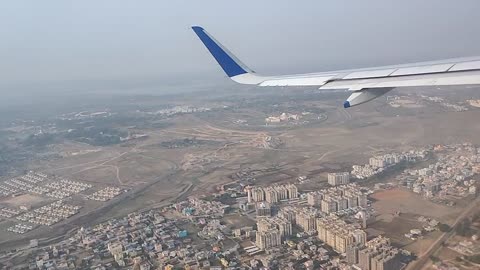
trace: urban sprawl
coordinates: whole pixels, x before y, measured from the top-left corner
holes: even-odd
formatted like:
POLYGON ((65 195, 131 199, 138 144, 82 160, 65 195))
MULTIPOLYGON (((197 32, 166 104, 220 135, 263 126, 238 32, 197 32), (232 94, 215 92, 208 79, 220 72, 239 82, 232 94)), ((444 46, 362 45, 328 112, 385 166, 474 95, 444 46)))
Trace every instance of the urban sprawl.
MULTIPOLYGON (((64 240, 44 246, 35 238, 25 249, 11 251, 0 256, 0 262, 8 262, 9 258, 27 250, 33 254, 19 269, 268 269, 337 269, 392 270, 405 268, 417 255, 394 245, 387 235, 370 235, 367 229, 376 216, 370 196, 380 189, 401 188, 420 195, 427 200, 444 205, 454 205, 456 200, 477 194, 478 184, 475 177, 480 171, 480 159, 479 148, 470 144, 455 144, 417 148, 401 153, 392 153, 371 157, 366 164, 353 166, 350 171, 328 173, 327 180, 329 187, 317 190, 302 190, 298 182, 269 185, 255 185, 255 179, 245 174, 233 185, 209 196, 194 196, 166 207, 137 212, 90 227, 81 227, 64 240), (382 182, 367 186, 368 181, 387 172, 397 172, 388 183, 382 182)), ((0 218, 14 222, 7 230, 14 234, 25 234, 42 226, 52 226, 79 214, 82 207, 81 200, 108 201, 126 191, 116 187, 97 187, 86 182, 63 179, 37 172, 30 172, 25 175, 0 182, 0 196, 8 197, 32 194, 46 198, 48 203, 35 208, 25 205, 15 208, 4 207, 0 209, 0 218)), ((421 217, 424 226, 407 233, 405 237, 413 240, 438 229, 441 223, 432 218, 421 217)), ((468 248, 480 252, 478 236, 474 240, 455 247, 464 252, 468 248)), ((307 177, 300 177, 301 182, 307 177)))

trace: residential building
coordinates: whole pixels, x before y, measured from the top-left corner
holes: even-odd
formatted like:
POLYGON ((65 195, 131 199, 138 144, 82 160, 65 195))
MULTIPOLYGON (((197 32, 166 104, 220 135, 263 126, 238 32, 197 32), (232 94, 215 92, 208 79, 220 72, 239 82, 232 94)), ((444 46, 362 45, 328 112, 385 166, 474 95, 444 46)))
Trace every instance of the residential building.
POLYGON ((281 245, 281 235, 279 230, 275 229, 269 229, 271 230, 261 232, 257 230, 256 237, 256 245, 259 249, 263 250, 267 249, 281 245))
POLYGON ((344 185, 349 183, 350 179, 350 173, 348 172, 342 172, 340 173, 329 173, 327 177, 328 179, 328 183, 332 186, 344 185))

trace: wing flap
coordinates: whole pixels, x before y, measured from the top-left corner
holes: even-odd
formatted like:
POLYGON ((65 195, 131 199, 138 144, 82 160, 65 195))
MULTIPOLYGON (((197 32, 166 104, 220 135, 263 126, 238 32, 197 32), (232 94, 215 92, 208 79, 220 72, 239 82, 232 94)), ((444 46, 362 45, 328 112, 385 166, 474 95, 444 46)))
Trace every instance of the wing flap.
POLYGON ((322 76, 312 76, 310 77, 302 77, 294 78, 296 77, 286 78, 276 78, 268 79, 259 84, 259 86, 319 86, 324 85, 334 77, 330 76, 326 77, 322 76))
POLYGON ((421 66, 402 68, 397 69, 396 71, 391 74, 390 73, 390 77, 397 76, 402 76, 416 74, 421 74, 436 73, 447 72, 452 66, 453 68, 453 64, 449 63, 451 64, 432 65, 426 66, 421 66))
POLYGON ((480 69, 480 61, 470 61, 468 62, 461 62, 454 65, 450 70, 450 72, 459 71, 471 70, 480 69))
POLYGON ((457 72, 448 73, 450 72, 428 74, 412 75, 392 77, 359 79, 355 80, 339 80, 331 81, 320 87, 320 89, 348 89, 354 91, 369 88, 411 87, 424 86, 437 86, 460 85, 475 85, 480 84, 480 70, 475 71, 457 72))
POLYGON ((396 69, 380 69, 378 70, 361 71, 355 72, 349 73, 349 74, 342 78, 343 79, 347 80, 348 79, 358 79, 367 78, 382 77, 386 77, 396 71, 396 69))

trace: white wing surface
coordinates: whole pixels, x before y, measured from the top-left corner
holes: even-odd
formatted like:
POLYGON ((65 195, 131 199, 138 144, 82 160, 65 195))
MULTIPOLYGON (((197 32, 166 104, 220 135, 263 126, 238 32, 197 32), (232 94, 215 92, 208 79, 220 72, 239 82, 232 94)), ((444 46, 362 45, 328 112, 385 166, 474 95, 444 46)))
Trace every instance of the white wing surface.
POLYGON ((228 76, 237 83, 264 86, 316 86, 322 89, 347 89, 354 92, 344 103, 345 108, 361 104, 380 96, 392 89, 402 87, 425 86, 470 85, 480 84, 480 57, 451 59, 431 62, 422 62, 403 65, 378 67, 374 68, 335 71, 327 72, 277 76, 265 76, 257 74, 246 66, 227 49, 201 27, 194 25, 193 30, 204 44, 228 76))

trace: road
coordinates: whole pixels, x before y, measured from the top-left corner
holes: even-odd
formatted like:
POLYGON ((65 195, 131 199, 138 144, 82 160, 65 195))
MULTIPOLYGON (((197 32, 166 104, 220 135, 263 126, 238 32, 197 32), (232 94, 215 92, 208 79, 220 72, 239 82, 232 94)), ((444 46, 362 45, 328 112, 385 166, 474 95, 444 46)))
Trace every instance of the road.
POLYGON ((468 207, 460 214, 451 227, 452 227, 451 231, 444 233, 431 245, 429 249, 425 251, 422 255, 420 255, 416 261, 408 266, 405 270, 422 270, 428 262, 430 260, 430 256, 436 253, 441 246, 453 236, 455 235, 455 228, 462 220, 471 215, 476 211, 478 211, 478 207, 480 202, 480 196, 471 203, 469 207, 468 207))
POLYGON ((332 151, 328 151, 322 154, 321 157, 319 157, 317 161, 322 161, 326 156, 339 151, 340 150, 330 150, 332 151))

